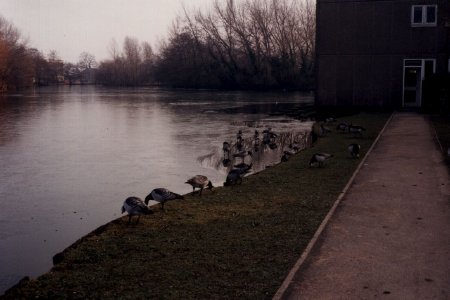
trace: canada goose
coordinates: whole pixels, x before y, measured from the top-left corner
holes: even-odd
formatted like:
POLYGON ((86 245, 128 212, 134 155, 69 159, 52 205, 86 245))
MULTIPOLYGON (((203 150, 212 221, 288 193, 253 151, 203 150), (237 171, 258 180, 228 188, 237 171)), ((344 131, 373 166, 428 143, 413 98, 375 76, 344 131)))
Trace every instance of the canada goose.
POLYGON ((242 130, 239 130, 236 136, 237 142, 237 143, 241 143, 243 139, 242 134, 242 130))
POLYGON ((295 153, 299 152, 300 150, 300 145, 296 142, 293 143, 295 144, 291 144, 288 146, 289 150, 294 152, 295 153))
POLYGON ((285 151, 281 158, 281 162, 287 162, 289 160, 290 156, 290 154, 285 151))
POLYGON ((222 164, 224 167, 228 167, 231 162, 231 160, 227 158, 222 160, 222 164))
POLYGON ((329 159, 330 158, 334 156, 332 154, 324 153, 315 153, 310 160, 310 162, 309 164, 311 168, 314 164, 318 164, 318 166, 322 166, 325 160, 329 159))
POLYGON ((184 199, 184 197, 178 194, 172 192, 167 189, 163 188, 157 188, 153 190, 152 190, 150 194, 146 196, 145 200, 145 204, 148 204, 149 200, 154 200, 160 203, 161 205, 162 210, 164 210, 164 206, 165 202, 172 200, 179 199, 184 199))
POLYGON ((228 174, 224 183, 224 186, 229 186, 235 184, 241 184, 242 182, 242 174, 241 170, 237 169, 232 169, 228 174))
POLYGON ((250 164, 242 163, 240 163, 236 165, 235 164, 233 169, 234 169, 240 172, 241 176, 242 175, 249 172, 252 167, 252 163, 250 164))
POLYGON ((245 157, 248 156, 252 157, 253 153, 251 151, 247 151, 243 150, 238 152, 234 154, 233 153, 233 157, 238 157, 244 160, 245 157))
POLYGON ((355 125, 350 124, 348 127, 348 131, 354 135, 355 136, 357 135, 361 137, 362 136, 362 132, 367 130, 365 128, 361 126, 355 125))
POLYGON ((348 150, 351 156, 357 158, 359 157, 360 147, 360 145, 355 143, 348 145, 348 150))
POLYGON ((136 221, 136 225, 139 221, 140 217, 140 215, 144 215, 153 214, 153 212, 140 198, 136 197, 128 197, 124 202, 121 210, 122 214, 126 211, 127 212, 129 217, 128 224, 130 224, 132 216, 133 216, 137 215, 138 217, 136 221))
POLYGON ((321 136, 325 136, 327 133, 331 133, 331 129, 330 129, 327 127, 323 125, 325 124, 321 123, 320 126, 320 134, 321 136))
POLYGON ((184 183, 189 184, 193 187, 193 193, 195 192, 195 188, 200 188, 200 194, 199 192, 200 197, 204 188, 208 188, 208 189, 212 190, 213 186, 211 181, 205 176, 201 175, 197 175, 189 179, 184 183))
POLYGON ((343 131, 343 132, 347 131, 348 124, 344 122, 339 123, 336 127, 336 130, 339 131, 343 131))
POLYGON ((325 119, 325 123, 327 124, 336 122, 337 120, 333 117, 329 117, 325 119))
POLYGON ((229 143, 225 141, 224 143, 223 141, 223 149, 222 147, 224 154, 224 158, 226 154, 227 158, 229 158, 229 154, 231 146, 230 147, 230 143, 229 143))

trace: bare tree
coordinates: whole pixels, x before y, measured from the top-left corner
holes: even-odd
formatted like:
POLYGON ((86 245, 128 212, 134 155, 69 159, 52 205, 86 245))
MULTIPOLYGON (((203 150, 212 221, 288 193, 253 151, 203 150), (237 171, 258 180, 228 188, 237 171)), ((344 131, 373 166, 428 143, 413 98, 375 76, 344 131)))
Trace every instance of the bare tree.
POLYGON ((88 69, 96 68, 98 65, 96 61, 95 56, 87 52, 82 52, 79 57, 79 60, 78 65, 81 70, 88 69))

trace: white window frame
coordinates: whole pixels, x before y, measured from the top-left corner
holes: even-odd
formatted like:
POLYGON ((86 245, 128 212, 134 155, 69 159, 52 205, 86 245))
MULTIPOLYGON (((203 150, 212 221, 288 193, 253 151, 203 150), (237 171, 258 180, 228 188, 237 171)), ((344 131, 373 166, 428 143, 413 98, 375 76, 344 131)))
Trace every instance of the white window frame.
POLYGON ((437 14, 438 8, 436 4, 431 4, 433 5, 412 5, 411 8, 411 26, 414 27, 432 27, 437 26, 437 14), (427 19, 427 8, 429 7, 434 7, 435 9, 435 15, 434 22, 428 22, 427 19), (422 15, 421 22, 414 22, 414 9, 420 6, 422 15))

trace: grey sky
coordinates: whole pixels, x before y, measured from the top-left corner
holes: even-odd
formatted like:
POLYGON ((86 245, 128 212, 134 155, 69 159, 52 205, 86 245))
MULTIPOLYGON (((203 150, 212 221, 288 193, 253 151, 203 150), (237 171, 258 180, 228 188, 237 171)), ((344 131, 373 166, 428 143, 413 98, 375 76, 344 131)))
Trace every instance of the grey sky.
POLYGON ((114 37, 120 48, 125 36, 135 37, 141 41, 147 41, 155 48, 161 38, 165 38, 168 29, 178 13, 182 12, 182 3, 188 8, 202 8, 209 7, 213 0, 0 0, 0 14, 19 28, 23 36, 28 38, 30 47, 34 47, 48 54, 49 50, 56 50, 58 54, 64 61, 77 62, 80 53, 86 51, 95 55, 97 61, 109 58, 108 46, 114 37))

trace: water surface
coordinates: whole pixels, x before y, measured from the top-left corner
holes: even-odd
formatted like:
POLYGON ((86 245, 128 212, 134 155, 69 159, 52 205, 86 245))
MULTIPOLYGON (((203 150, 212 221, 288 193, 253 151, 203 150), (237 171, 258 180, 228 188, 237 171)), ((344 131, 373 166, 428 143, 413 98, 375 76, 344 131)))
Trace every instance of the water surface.
POLYGON ((35 277, 50 269, 52 256, 97 227, 119 217, 122 203, 126 197, 133 195, 143 198, 155 187, 165 187, 175 192, 186 193, 191 191, 191 187, 183 183, 195 174, 207 175, 217 187, 223 184, 228 168, 223 166, 222 142, 235 142, 237 131, 242 129, 246 148, 251 148, 254 129, 260 132, 268 127, 279 134, 280 146, 274 152, 262 147, 254 156, 254 172, 279 161, 280 154, 287 145, 310 128, 311 123, 293 120, 283 116, 274 117, 268 114, 279 106, 295 106, 313 103, 312 94, 290 93, 259 93, 192 91, 173 91, 150 89, 108 89, 92 87, 56 87, 0 97, 0 202, 2 206, 0 213, 0 293, 25 276, 35 277))

